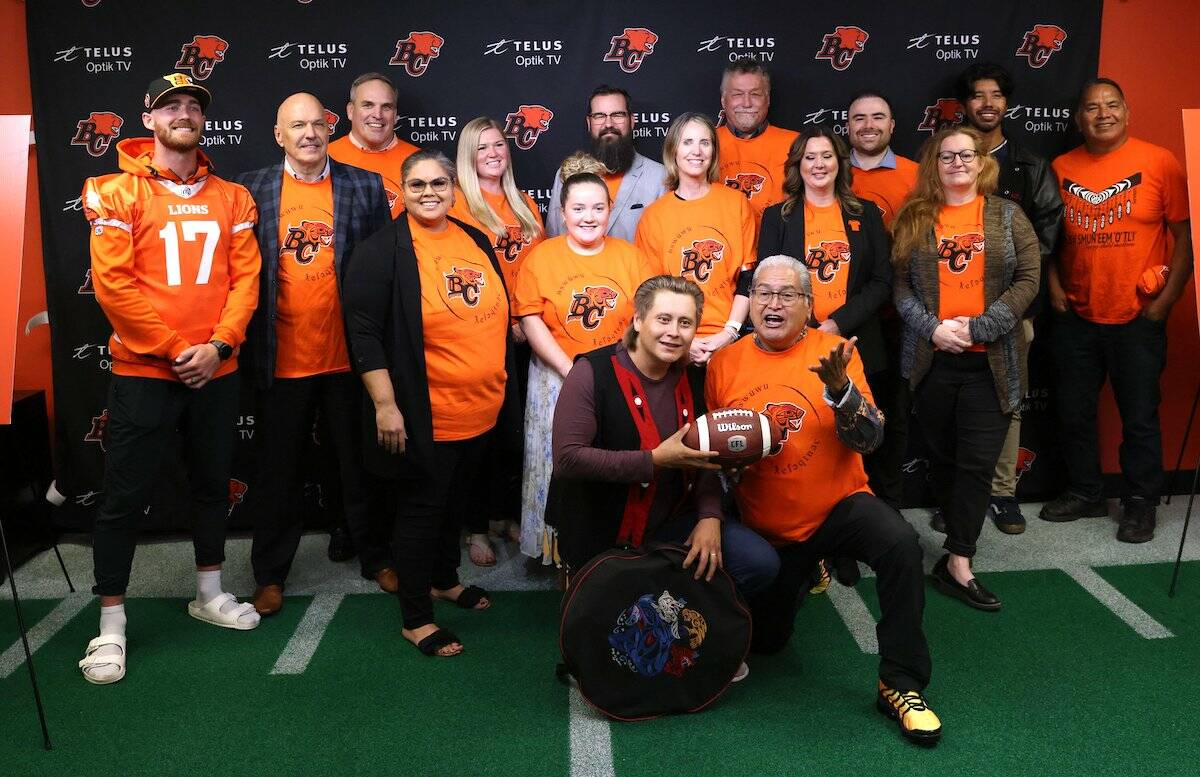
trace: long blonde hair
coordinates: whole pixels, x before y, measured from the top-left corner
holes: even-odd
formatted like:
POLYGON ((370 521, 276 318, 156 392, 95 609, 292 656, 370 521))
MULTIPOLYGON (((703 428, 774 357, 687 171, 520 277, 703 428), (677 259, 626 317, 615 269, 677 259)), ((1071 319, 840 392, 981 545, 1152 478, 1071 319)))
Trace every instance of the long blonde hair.
POLYGON ((976 181, 976 190, 979 195, 988 195, 994 192, 998 182, 999 166, 986 147, 982 134, 973 128, 964 126, 953 126, 938 131, 923 144, 920 154, 916 186, 897 214, 893 224, 893 244, 892 259, 895 266, 905 268, 911 255, 926 240, 933 229, 940 211, 946 202, 938 168, 938 154, 944 140, 955 135, 964 135, 970 138, 982 162, 982 169, 976 181))
MULTIPOLYGON (((489 231, 498 237, 505 234, 506 228, 499 216, 487 202, 482 193, 476 168, 476 152, 482 133, 488 129, 495 129, 504 138, 503 128, 499 123, 488 117, 481 116, 472 120, 465 125, 461 132, 457 149, 457 165, 459 176, 459 185, 466 203, 473 217, 489 231)), ((509 163, 501 179, 501 186, 505 199, 519 222, 524 240, 533 241, 542 235, 542 228, 516 185, 513 173, 510 148, 509 163)))

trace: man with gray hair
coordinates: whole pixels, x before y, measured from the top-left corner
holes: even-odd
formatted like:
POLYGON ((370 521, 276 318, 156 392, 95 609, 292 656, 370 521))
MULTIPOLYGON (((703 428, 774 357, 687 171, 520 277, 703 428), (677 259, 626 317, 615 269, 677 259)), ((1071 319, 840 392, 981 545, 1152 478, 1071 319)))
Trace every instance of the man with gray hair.
POLYGON ((788 642, 815 563, 826 557, 849 557, 866 563, 874 570, 882 617, 877 626, 880 660, 876 701, 879 710, 897 722, 905 738, 930 746, 940 739, 941 723, 922 695, 931 677, 931 661, 922 626, 924 599, 922 553, 915 530, 892 508, 871 493, 861 458, 882 441, 884 419, 875 407, 855 342, 807 326, 813 301, 808 269, 794 257, 775 255, 762 260, 755 269, 749 298, 754 334, 715 353, 708 367, 705 392, 708 408, 740 407, 755 410, 773 420, 783 432, 780 447, 770 457, 745 469, 733 489, 743 523, 769 541, 780 555, 780 571, 769 588, 748 599, 753 617, 752 651, 770 653, 779 651, 788 642))
POLYGON ((783 200, 784 167, 791 146, 799 133, 770 125, 767 118, 770 101, 770 75, 760 63, 745 56, 725 67, 721 83, 721 103, 724 120, 717 133, 719 148, 719 180, 725 185, 738 190, 747 197, 756 214, 760 218, 766 208, 783 200))

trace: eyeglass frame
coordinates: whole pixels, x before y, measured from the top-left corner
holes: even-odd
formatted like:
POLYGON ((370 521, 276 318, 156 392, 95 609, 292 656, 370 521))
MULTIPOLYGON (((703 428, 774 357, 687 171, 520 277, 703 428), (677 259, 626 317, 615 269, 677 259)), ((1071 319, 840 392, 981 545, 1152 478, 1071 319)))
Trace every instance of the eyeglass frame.
POLYGON ((614 125, 623 124, 629 121, 632 115, 628 110, 607 113, 597 112, 586 114, 589 122, 602 124, 606 121, 611 121, 614 125))
POLYGON ((801 298, 812 300, 812 294, 794 289, 772 290, 755 287, 749 290, 752 299, 759 304, 768 305, 777 298, 782 306, 789 307, 798 303, 801 298), (796 299, 791 302, 787 302, 784 297, 783 294, 796 294, 796 299), (757 298, 761 295, 768 295, 764 298, 757 298))
POLYGON ((977 159, 981 157, 981 153, 974 149, 963 149, 959 151, 939 151, 936 156, 939 163, 948 166, 954 163, 955 158, 959 159, 965 165, 969 165, 977 159), (967 159, 962 156, 964 154, 971 154, 971 159, 967 159), (942 155, 950 155, 949 159, 944 159, 942 155))
POLYGON ((436 193, 443 193, 449 190, 453 186, 453 181, 448 177, 441 177, 428 181, 417 179, 403 182, 403 187, 410 193, 415 195, 422 194, 429 188, 436 193), (441 188, 437 188, 440 182, 441 188), (415 185, 419 183, 419 188, 415 185))

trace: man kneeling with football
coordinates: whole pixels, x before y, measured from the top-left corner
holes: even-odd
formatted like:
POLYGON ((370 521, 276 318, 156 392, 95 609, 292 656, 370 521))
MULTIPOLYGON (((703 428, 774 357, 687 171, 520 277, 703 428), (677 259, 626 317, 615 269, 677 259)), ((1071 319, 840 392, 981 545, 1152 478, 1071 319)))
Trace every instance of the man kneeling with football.
POLYGON ((884 419, 874 404, 854 342, 808 327, 813 297, 809 270, 795 258, 778 255, 761 260, 753 272, 750 313, 755 334, 715 353, 708 368, 705 392, 708 407, 746 407, 766 415, 782 428, 782 442, 776 453, 746 469, 733 489, 745 525, 770 541, 780 557, 780 570, 769 588, 747 595, 753 616, 753 651, 764 653, 778 652, 791 639, 798 608, 816 562, 827 557, 849 557, 867 563, 874 571, 882 617, 877 626, 880 660, 877 707, 898 722, 902 733, 911 740, 932 746, 941 738, 941 723, 922 695, 931 676, 931 660, 922 626, 925 584, 917 533, 896 511, 870 492, 861 456, 874 450, 883 439, 884 419))

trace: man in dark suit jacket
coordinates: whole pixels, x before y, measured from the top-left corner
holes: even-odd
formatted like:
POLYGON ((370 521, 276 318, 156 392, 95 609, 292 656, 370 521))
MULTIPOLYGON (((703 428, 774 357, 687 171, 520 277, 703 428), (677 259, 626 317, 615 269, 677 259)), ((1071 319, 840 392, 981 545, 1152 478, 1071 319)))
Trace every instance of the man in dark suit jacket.
POLYGON ((258 310, 250 325, 244 357, 260 399, 257 424, 263 449, 261 513, 254 532, 252 564, 257 584, 254 605, 261 615, 275 614, 282 606, 282 591, 302 533, 302 515, 294 503, 302 488, 303 453, 317 413, 323 417, 323 429, 338 459, 344 514, 359 555, 363 575, 394 593, 398 582, 387 551, 387 533, 370 506, 378 490, 362 467, 361 418, 362 384, 352 370, 341 302, 341 289, 348 259, 356 244, 391 223, 390 214, 380 175, 332 161, 327 154, 329 131, 322 105, 312 94, 300 93, 288 97, 279 107, 274 133, 285 154, 282 162, 240 176, 237 181, 250 189, 261 215, 255 233, 264 258, 258 310))

